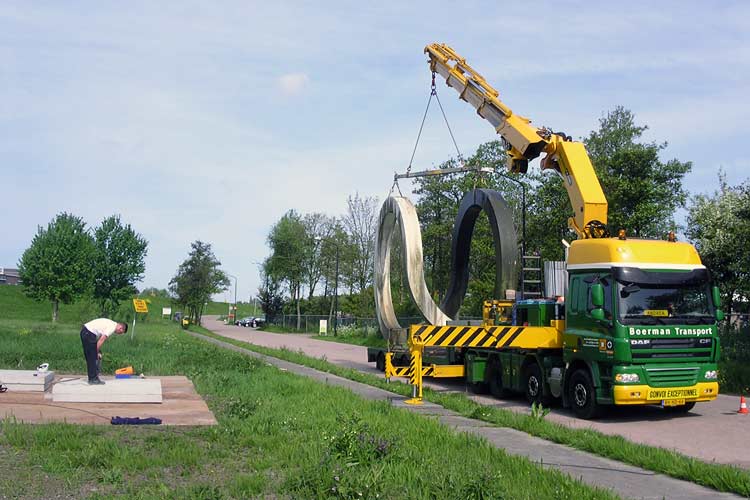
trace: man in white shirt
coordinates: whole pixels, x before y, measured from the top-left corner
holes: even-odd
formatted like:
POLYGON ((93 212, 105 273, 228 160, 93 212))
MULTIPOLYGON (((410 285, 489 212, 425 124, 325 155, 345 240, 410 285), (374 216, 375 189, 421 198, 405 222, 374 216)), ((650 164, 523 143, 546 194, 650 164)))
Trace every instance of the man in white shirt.
POLYGON ((128 331, 128 325, 125 323, 119 323, 106 318, 99 318, 90 321, 83 325, 81 332, 81 339, 87 366, 88 383, 92 385, 101 385, 105 383, 99 378, 98 373, 97 360, 101 359, 101 347, 106 340, 113 334, 122 334, 128 331))

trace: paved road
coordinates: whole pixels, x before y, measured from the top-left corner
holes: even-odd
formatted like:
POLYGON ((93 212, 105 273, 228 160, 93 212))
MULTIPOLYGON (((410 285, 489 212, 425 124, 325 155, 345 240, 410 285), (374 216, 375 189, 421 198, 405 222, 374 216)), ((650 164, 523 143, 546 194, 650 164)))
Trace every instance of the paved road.
MULTIPOLYGON (((666 415, 661 409, 652 407, 632 408, 616 408, 607 416, 596 421, 586 421, 574 418, 568 411, 560 408, 554 409, 546 419, 576 428, 591 428, 606 434, 622 436, 632 441, 675 450, 686 455, 696 457, 704 461, 731 464, 750 469, 750 415, 737 414, 739 402, 737 397, 721 395, 714 402, 698 404, 690 413, 683 415, 666 415)), ((290 334, 277 334, 223 324, 210 316, 204 318, 204 326, 220 335, 258 345, 275 348, 285 347, 295 351, 299 350, 312 357, 323 358, 335 364, 371 373, 380 374, 371 363, 367 363, 366 348, 345 344, 311 339, 310 335, 290 334)), ((482 404, 529 414, 528 404, 522 399, 499 400, 491 397, 469 394, 469 397, 482 404)), ((428 381, 425 385, 437 390, 467 392, 462 383, 453 381, 428 381)))

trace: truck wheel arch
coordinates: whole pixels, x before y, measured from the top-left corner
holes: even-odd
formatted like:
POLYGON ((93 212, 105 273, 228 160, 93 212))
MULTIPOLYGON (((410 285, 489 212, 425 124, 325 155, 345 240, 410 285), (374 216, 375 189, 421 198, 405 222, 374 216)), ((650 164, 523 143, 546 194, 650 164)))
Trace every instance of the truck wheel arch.
POLYGON ((562 393, 563 407, 567 408, 571 405, 568 399, 568 387, 571 375, 576 371, 580 369, 586 370, 591 378, 593 384, 595 388, 600 386, 599 377, 599 371, 597 363, 592 363, 579 359, 577 359, 570 362, 566 368, 562 386, 563 388, 562 393))

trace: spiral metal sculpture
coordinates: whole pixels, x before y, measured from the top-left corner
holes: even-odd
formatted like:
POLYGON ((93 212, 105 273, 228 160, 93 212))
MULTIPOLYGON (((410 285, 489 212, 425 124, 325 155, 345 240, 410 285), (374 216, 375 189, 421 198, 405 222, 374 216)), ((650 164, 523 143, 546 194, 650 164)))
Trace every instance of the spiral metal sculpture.
POLYGON ((456 316, 465 296, 468 284, 471 238, 477 217, 484 211, 489 219, 494 241, 496 269, 495 284, 495 297, 501 297, 506 289, 515 288, 518 270, 518 248, 511 210, 498 191, 484 189, 476 189, 466 193, 460 205, 453 231, 451 262, 451 278, 446 297, 440 307, 433 301, 424 279, 422 237, 416 210, 409 199, 399 196, 392 196, 386 199, 381 208, 375 247, 375 263, 374 282, 376 312, 381 332, 386 339, 403 341, 404 328, 398 323, 393 306, 390 281, 390 253, 391 241, 396 228, 400 228, 402 243, 402 260, 410 294, 415 303, 429 324, 441 326, 456 316))

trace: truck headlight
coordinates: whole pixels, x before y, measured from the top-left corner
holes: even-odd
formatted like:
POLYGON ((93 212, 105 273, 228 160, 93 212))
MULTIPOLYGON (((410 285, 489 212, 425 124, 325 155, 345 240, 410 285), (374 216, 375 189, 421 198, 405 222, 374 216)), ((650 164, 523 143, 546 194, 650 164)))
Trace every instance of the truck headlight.
POLYGON ((639 375, 634 373, 619 373, 615 375, 615 381, 621 383, 636 383, 640 381, 639 375))
POLYGON ((718 375, 718 371, 716 370, 710 370, 705 372, 704 378, 710 380, 717 379, 718 375))

